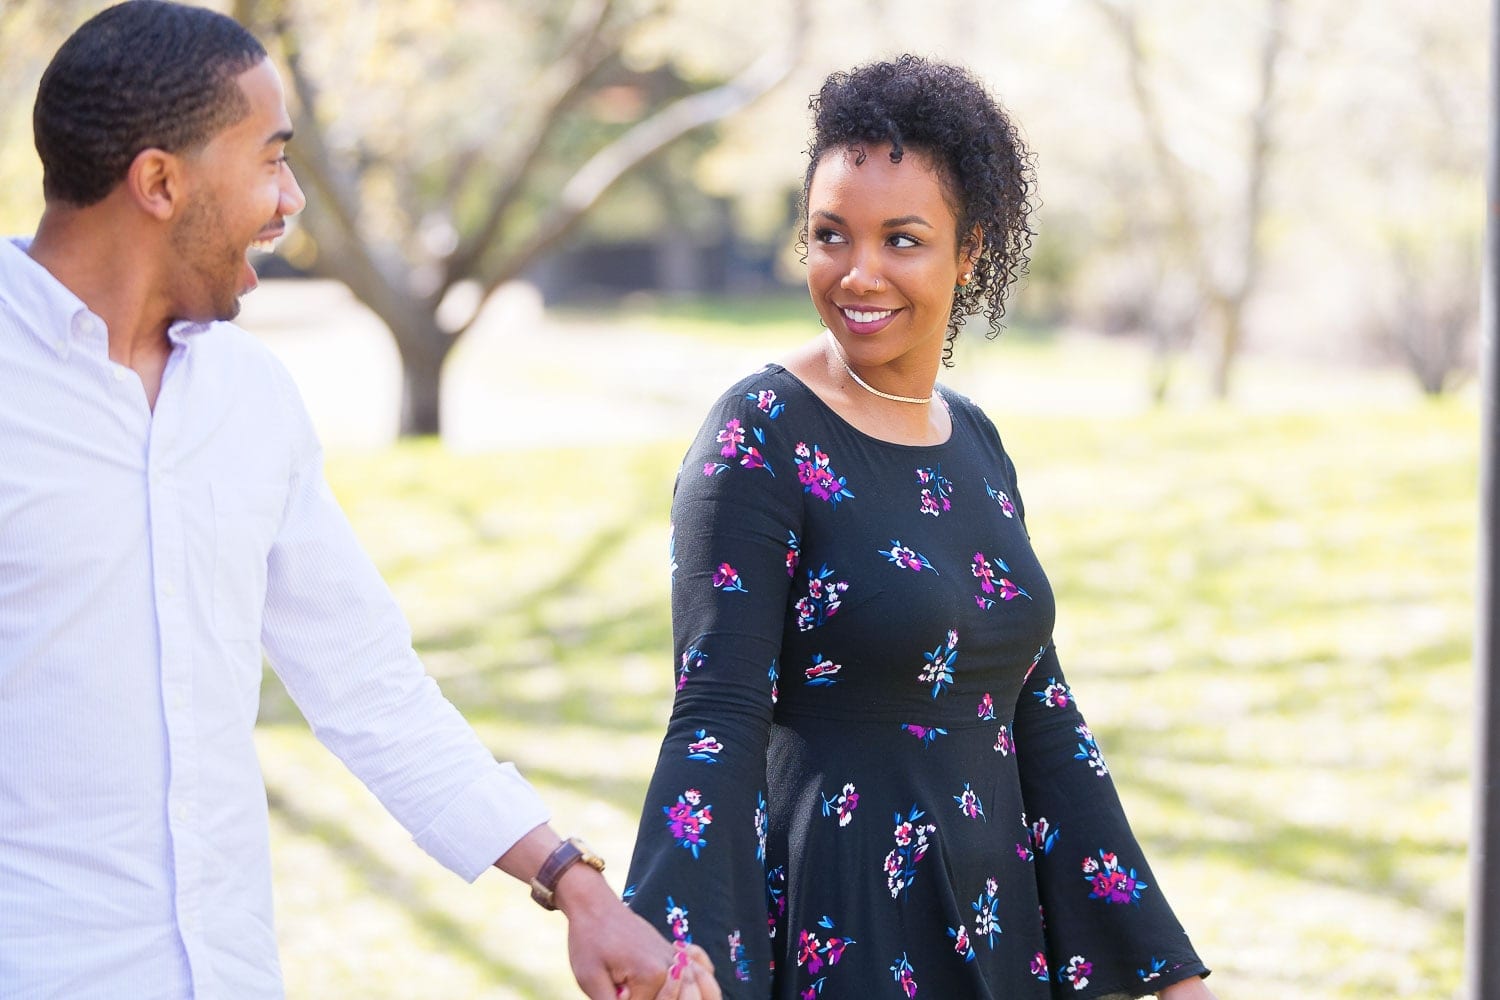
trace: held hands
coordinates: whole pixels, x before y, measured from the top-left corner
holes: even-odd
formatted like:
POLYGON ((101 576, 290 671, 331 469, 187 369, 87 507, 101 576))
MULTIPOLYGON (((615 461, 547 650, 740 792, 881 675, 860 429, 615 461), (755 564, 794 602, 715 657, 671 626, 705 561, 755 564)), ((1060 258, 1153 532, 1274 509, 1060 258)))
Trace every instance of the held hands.
POLYGON ((558 883, 557 902, 568 918, 568 945, 571 968, 580 987, 591 1000, 721 1000, 721 992, 714 977, 710 960, 701 947, 669 943, 653 927, 623 904, 598 872, 577 864, 558 883))

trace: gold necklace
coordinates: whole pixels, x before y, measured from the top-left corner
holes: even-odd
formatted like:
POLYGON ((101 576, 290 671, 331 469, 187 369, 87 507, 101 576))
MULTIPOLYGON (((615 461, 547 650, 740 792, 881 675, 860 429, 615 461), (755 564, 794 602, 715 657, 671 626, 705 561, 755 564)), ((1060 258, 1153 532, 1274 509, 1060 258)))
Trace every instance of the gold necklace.
POLYGON ((894 394, 880 390, 868 384, 852 369, 830 330, 828 336, 834 352, 841 362, 846 371, 855 383, 867 391, 879 397, 892 401, 911 404, 930 404, 934 397, 932 393, 925 397, 913 397, 894 394))

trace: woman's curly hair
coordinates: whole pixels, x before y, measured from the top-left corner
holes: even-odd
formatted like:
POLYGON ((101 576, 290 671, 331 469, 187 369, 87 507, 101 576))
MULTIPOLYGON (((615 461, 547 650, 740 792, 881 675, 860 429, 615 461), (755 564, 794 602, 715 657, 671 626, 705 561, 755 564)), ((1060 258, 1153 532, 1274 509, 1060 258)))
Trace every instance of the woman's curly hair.
POLYGON ((972 268, 972 280, 956 289, 943 356, 943 364, 950 367, 954 340, 967 317, 982 312, 989 326, 989 339, 1001 332, 1006 297, 1014 280, 1026 273, 1033 232, 1030 221, 1035 183, 1033 156, 1008 114, 966 69, 907 54, 890 61, 877 62, 830 75, 808 105, 814 116, 802 197, 799 247, 806 253, 808 194, 820 158, 830 149, 877 143, 891 145, 890 160, 898 163, 908 147, 928 156, 938 168, 957 219, 960 249, 977 224, 983 235, 982 251, 972 268))

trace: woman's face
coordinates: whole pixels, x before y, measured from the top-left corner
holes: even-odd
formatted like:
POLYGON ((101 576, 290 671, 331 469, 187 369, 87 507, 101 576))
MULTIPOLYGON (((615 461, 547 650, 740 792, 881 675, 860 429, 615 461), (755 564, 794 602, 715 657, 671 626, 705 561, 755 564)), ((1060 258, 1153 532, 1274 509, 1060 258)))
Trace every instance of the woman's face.
POLYGON ((851 361, 864 366, 919 362, 936 365, 945 336, 956 284, 970 265, 968 246, 960 252, 956 217, 930 157, 909 148, 898 163, 891 162, 889 144, 828 150, 817 164, 808 192, 808 282, 811 298, 824 322, 851 361))

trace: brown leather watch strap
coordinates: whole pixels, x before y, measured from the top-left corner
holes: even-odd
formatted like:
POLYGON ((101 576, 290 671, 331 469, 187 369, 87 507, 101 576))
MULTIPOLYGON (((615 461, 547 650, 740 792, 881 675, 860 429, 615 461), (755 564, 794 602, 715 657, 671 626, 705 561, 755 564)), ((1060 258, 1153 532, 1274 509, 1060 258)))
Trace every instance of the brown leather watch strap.
POLYGON ((550 853, 531 882, 531 896, 539 905, 548 910, 556 910, 555 894, 557 885, 561 877, 573 864, 581 862, 602 873, 606 863, 579 838, 569 837, 550 853))

